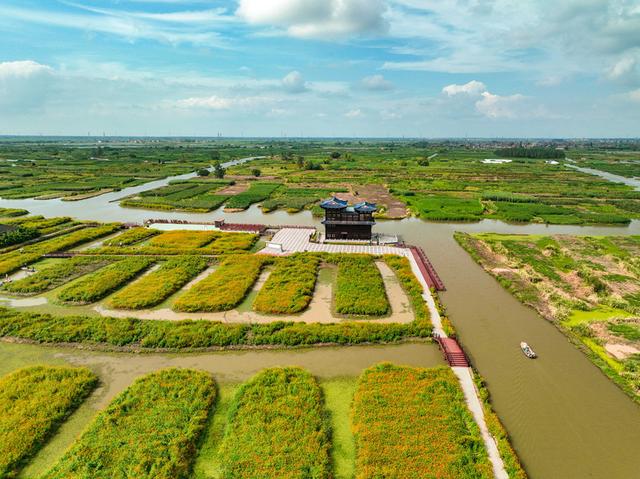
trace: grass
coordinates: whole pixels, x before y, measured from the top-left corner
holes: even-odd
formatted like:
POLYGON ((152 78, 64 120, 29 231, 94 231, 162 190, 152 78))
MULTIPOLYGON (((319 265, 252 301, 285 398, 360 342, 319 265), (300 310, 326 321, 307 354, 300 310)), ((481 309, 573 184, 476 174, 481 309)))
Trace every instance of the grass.
POLYGON ((47 267, 44 267, 34 274, 25 277, 19 280, 13 281, 4 285, 5 290, 14 294, 29 295, 42 293, 51 290, 85 274, 90 273, 110 263, 110 259, 104 257, 92 256, 80 256, 63 260, 47 267))
POLYGON ((416 322, 427 328, 431 328, 430 314, 422 295, 424 294, 423 288, 413 273, 409 260, 405 257, 390 255, 385 255, 384 259, 387 264, 395 273, 402 287, 409 298, 414 312, 416 322))
POLYGON ((77 441, 42 479, 68 479, 79 478, 106 479, 131 478, 177 479, 189 477, 197 450, 197 445, 206 425, 209 412, 215 399, 215 385, 212 378, 205 373, 180 369, 166 369, 145 376, 139 379, 112 401, 106 409, 96 417, 77 441))
POLYGON ((139 274, 153 263, 154 259, 143 257, 128 257, 96 271, 77 280, 67 286, 63 287, 57 294, 57 299, 64 303, 85 304, 91 303, 99 300, 121 287, 139 274))
POLYGON ((264 370, 239 388, 230 410, 229 422, 221 446, 223 477, 228 478, 284 477, 293 478, 331 478, 330 438, 327 420, 324 410, 322 392, 315 378, 301 368, 284 368, 273 368, 264 370))
POLYGON ((270 314, 291 314, 300 312, 306 309, 312 298, 315 286, 320 260, 319 256, 304 254, 296 254, 288 257, 279 259, 269 277, 259 292, 254 303, 254 309, 259 312, 270 314))
POLYGON ((162 264, 159 269, 144 276, 117 292, 109 298, 107 304, 113 308, 124 309, 143 309, 158 305, 189 282, 207 267, 207 262, 203 257, 180 257, 171 259, 162 264))
POLYGON ((76 368, 35 366, 21 369, 5 376, 0 379, 0 447, 0 477, 12 477, 29 458, 38 450, 57 428, 80 404, 97 385, 97 377, 87 368, 76 368))
POLYGON ((229 257, 223 260, 216 271, 194 285, 187 291, 177 298, 173 305, 173 310, 185 312, 201 312, 224 311, 232 309, 241 303, 257 279, 265 262, 265 258, 255 255, 238 257, 229 257))
POLYGON ((563 321, 563 323, 570 327, 580 324, 587 323, 605 321, 617 318, 623 318, 632 316, 632 314, 626 311, 605 306, 602 306, 596 309, 587 311, 579 310, 573 310, 567 320, 563 321))
POLYGON ((333 478, 338 479, 350 479, 354 477, 356 451, 354 437, 350 426, 351 420, 351 406, 357 383, 357 377, 339 377, 321 381, 320 385, 324 394, 326 410, 329 414, 332 441, 331 450, 331 460, 333 467, 333 478))
POLYGON ((149 243, 149 247, 175 249, 194 249, 202 247, 211 242, 220 234, 213 231, 199 231, 177 230, 175 231, 167 231, 151 239, 149 243))
POLYGON ((419 369, 382 364, 368 369, 361 375, 354 398, 353 425, 357 449, 356 478, 391 477, 421 478, 430 477, 441 479, 493 478, 492 468, 477 425, 465 404, 464 397, 456 378, 450 368, 419 369))
POLYGON ((242 210, 246 209, 253 204, 265 200, 282 185, 278 183, 252 182, 248 190, 245 191, 229 198, 225 205, 225 209, 235 209, 242 210))
POLYGON ((382 316, 390 312, 390 307, 382 277, 372 257, 367 255, 342 255, 338 261, 338 269, 334 296, 336 313, 354 315, 382 316))
POLYGON ((162 231, 148 228, 139 227, 135 228, 131 228, 113 238, 103 242, 103 246, 127 246, 141 242, 161 233, 162 231))

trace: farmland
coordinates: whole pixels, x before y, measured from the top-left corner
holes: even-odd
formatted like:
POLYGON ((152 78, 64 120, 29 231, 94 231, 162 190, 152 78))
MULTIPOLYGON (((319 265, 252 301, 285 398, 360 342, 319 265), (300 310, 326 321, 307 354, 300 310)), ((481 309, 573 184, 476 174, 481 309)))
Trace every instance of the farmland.
POLYGON ((371 257, 367 256, 351 256, 343 255, 338 262, 338 270, 335 297, 335 308, 339 314, 381 316, 387 314, 390 308, 381 274, 371 257))
POLYGON ((620 237, 538 236, 483 234, 475 235, 457 234, 457 240, 481 265, 522 302, 538 311, 542 316, 556 325, 587 353, 591 360, 626 391, 637 399, 640 388, 639 366, 640 362, 640 324, 637 319, 640 312, 640 238, 636 236, 620 237))
POLYGON ((481 437, 480 432, 464 402, 463 394, 451 369, 416 369, 385 364, 366 370, 361 377, 354 397, 353 412, 353 428, 357 447, 356 478, 391 477, 486 478, 494 477, 481 437))
POLYGON ((52 433, 90 393, 97 384, 97 377, 87 369, 37 366, 22 369, 0 378, 0 446, 0 477, 12 477, 17 468, 38 450, 52 433))

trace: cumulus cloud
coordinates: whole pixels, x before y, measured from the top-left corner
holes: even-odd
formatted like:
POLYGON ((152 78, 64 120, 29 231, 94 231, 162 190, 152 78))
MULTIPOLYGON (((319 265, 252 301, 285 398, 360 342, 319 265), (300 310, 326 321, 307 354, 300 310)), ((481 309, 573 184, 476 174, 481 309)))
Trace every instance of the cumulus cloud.
POLYGON ((517 94, 506 96, 500 96, 486 91, 481 93, 482 99, 478 100, 475 104, 476 109, 484 115, 490 118, 514 118, 518 116, 518 108, 525 97, 521 94, 517 94))
POLYGON ((393 89, 394 87, 393 83, 386 79, 385 79, 383 75, 377 74, 376 75, 368 76, 362 79, 360 83, 363 88, 370 91, 388 91, 393 89))
POLYGON ((282 80, 282 86, 284 90, 290 93, 302 93, 309 90, 309 88, 301 73, 298 71, 292 71, 285 76, 282 80))
POLYGON ((241 0, 236 14, 251 24, 276 27, 283 30, 290 36, 302 38, 312 38, 330 41, 334 39, 362 35, 374 35, 386 32, 388 27, 384 14, 387 8, 384 0, 241 0))
POLYGON ((41 107, 50 93, 54 80, 54 71, 51 67, 29 60, 0 62, 0 112, 22 112, 41 107))
POLYGON ((640 103, 640 88, 639 88, 628 93, 628 97, 633 101, 640 103))
POLYGON ((359 109, 353 109, 346 112, 344 116, 347 118, 352 119, 363 117, 364 115, 361 109, 357 108, 359 109))
POLYGON ((486 85, 479 81, 473 80, 465 84, 460 85, 456 84, 452 84, 445 86, 442 90, 443 93, 450 97, 460 94, 473 95, 478 95, 485 91, 486 91, 486 85))

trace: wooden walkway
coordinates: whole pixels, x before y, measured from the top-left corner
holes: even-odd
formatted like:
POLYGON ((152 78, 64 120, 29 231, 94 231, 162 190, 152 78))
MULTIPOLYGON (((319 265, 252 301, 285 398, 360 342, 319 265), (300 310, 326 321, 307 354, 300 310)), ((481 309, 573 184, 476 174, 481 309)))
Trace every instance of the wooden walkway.
POLYGON ((443 283, 432 264, 421 247, 411 246, 409 248, 420 270, 429 286, 437 291, 445 291, 446 289, 443 283))
POLYGON ((436 339, 441 349, 446 360, 451 367, 468 367, 470 366, 466 355, 456 339, 447 337, 438 337, 436 339))

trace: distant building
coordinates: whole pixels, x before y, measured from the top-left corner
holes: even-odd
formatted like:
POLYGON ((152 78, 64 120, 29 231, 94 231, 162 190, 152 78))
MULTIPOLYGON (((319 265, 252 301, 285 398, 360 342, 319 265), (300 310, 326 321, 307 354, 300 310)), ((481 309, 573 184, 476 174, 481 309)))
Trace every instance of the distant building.
POLYGON ((334 197, 324 201, 319 205, 325 210, 325 218, 322 222, 325 226, 325 235, 326 239, 340 240, 372 240, 372 227, 376 224, 372 214, 378 209, 374 203, 363 202, 350 206, 347 201, 334 197))

